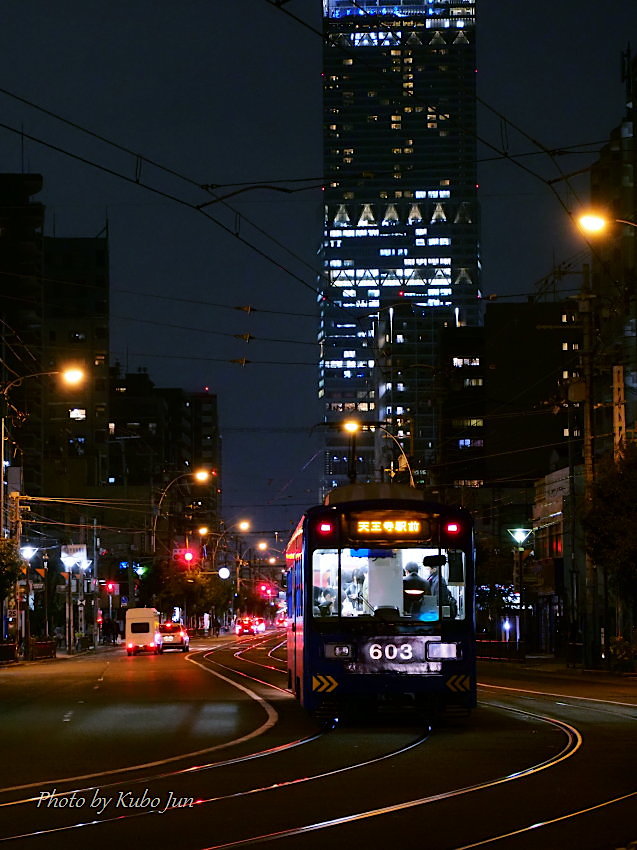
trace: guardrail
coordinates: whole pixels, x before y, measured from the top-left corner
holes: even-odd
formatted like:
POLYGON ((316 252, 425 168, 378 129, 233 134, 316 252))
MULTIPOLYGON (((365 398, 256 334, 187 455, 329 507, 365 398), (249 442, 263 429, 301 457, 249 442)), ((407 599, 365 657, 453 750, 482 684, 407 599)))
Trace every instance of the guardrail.
POLYGON ((28 650, 25 660, 36 660, 56 657, 56 651, 57 643, 55 639, 48 640, 46 639, 31 638, 29 641, 28 650))
POLYGON ((524 661, 526 654, 525 642, 489 640, 476 640, 476 657, 484 659, 508 661, 524 661))
POLYGON ((12 662, 17 660, 17 643, 0 643, 0 662, 12 662))

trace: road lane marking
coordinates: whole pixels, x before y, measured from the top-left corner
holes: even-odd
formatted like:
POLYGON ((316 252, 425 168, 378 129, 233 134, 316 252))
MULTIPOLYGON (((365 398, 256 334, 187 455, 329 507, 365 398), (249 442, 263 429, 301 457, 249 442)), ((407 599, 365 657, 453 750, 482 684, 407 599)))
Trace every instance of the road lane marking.
MULTIPOLYGON (((257 694, 203 665, 192 658, 188 657, 187 660, 208 672, 229 683, 234 687, 244 691, 249 694, 254 693, 253 699, 261 703, 268 716, 267 720, 252 732, 239 738, 235 739, 206 748, 177 755, 145 763, 132 765, 93 773, 50 779, 42 779, 35 782, 14 786, 0 787, 0 793, 50 785, 79 781, 89 779, 97 779, 108 776, 130 773, 180 761, 190 758, 204 755, 240 744, 262 734, 278 722, 278 714, 274 708, 257 694)), ((1 809, 4 804, 0 804, 1 809)))

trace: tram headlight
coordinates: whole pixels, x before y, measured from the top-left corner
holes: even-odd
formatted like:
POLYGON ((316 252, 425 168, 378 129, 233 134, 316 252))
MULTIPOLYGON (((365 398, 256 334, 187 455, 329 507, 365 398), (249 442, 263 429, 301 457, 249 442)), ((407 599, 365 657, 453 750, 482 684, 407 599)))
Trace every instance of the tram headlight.
POLYGON ((353 645, 342 643, 331 643, 329 644, 325 644, 325 657, 328 658, 350 660, 353 656, 353 645))
POLYGON ((454 643, 444 643, 436 641, 429 641, 427 644, 426 654, 428 660, 458 660, 462 658, 462 648, 460 644, 454 643))

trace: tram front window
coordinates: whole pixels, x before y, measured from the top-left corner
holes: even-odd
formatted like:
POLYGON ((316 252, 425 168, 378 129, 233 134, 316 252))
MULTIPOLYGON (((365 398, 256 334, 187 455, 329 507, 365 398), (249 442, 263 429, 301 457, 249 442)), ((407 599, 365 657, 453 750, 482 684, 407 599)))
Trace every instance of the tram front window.
POLYGON ((313 552, 313 616, 319 618, 328 618, 336 616, 352 617, 382 615, 392 612, 402 621, 437 621, 441 615, 443 619, 465 619, 465 567, 464 552, 450 550, 446 552, 423 548, 395 548, 391 549, 367 549, 317 550, 313 552))

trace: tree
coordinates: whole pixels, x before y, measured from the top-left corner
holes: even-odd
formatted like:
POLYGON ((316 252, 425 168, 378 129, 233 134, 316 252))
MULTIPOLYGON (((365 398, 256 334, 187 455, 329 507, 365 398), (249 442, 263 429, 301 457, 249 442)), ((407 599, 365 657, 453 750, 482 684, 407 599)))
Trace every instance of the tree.
POLYGON ((0 599, 4 599, 15 587, 17 581, 25 562, 21 556, 18 545, 14 540, 7 538, 0 538, 0 599))
POLYGON ((625 449, 623 456, 617 464, 608 456, 599 465, 592 490, 592 500, 583 517, 587 549, 594 563, 603 570, 618 607, 619 619, 624 627, 629 625, 637 598, 637 444, 628 444, 625 449))
POLYGON ((503 552, 500 548, 491 548, 478 542, 476 554, 476 617, 478 629, 483 635, 496 639, 498 635, 498 628, 501 618, 509 614, 514 604, 514 588, 512 583, 513 561, 510 549, 503 552))

